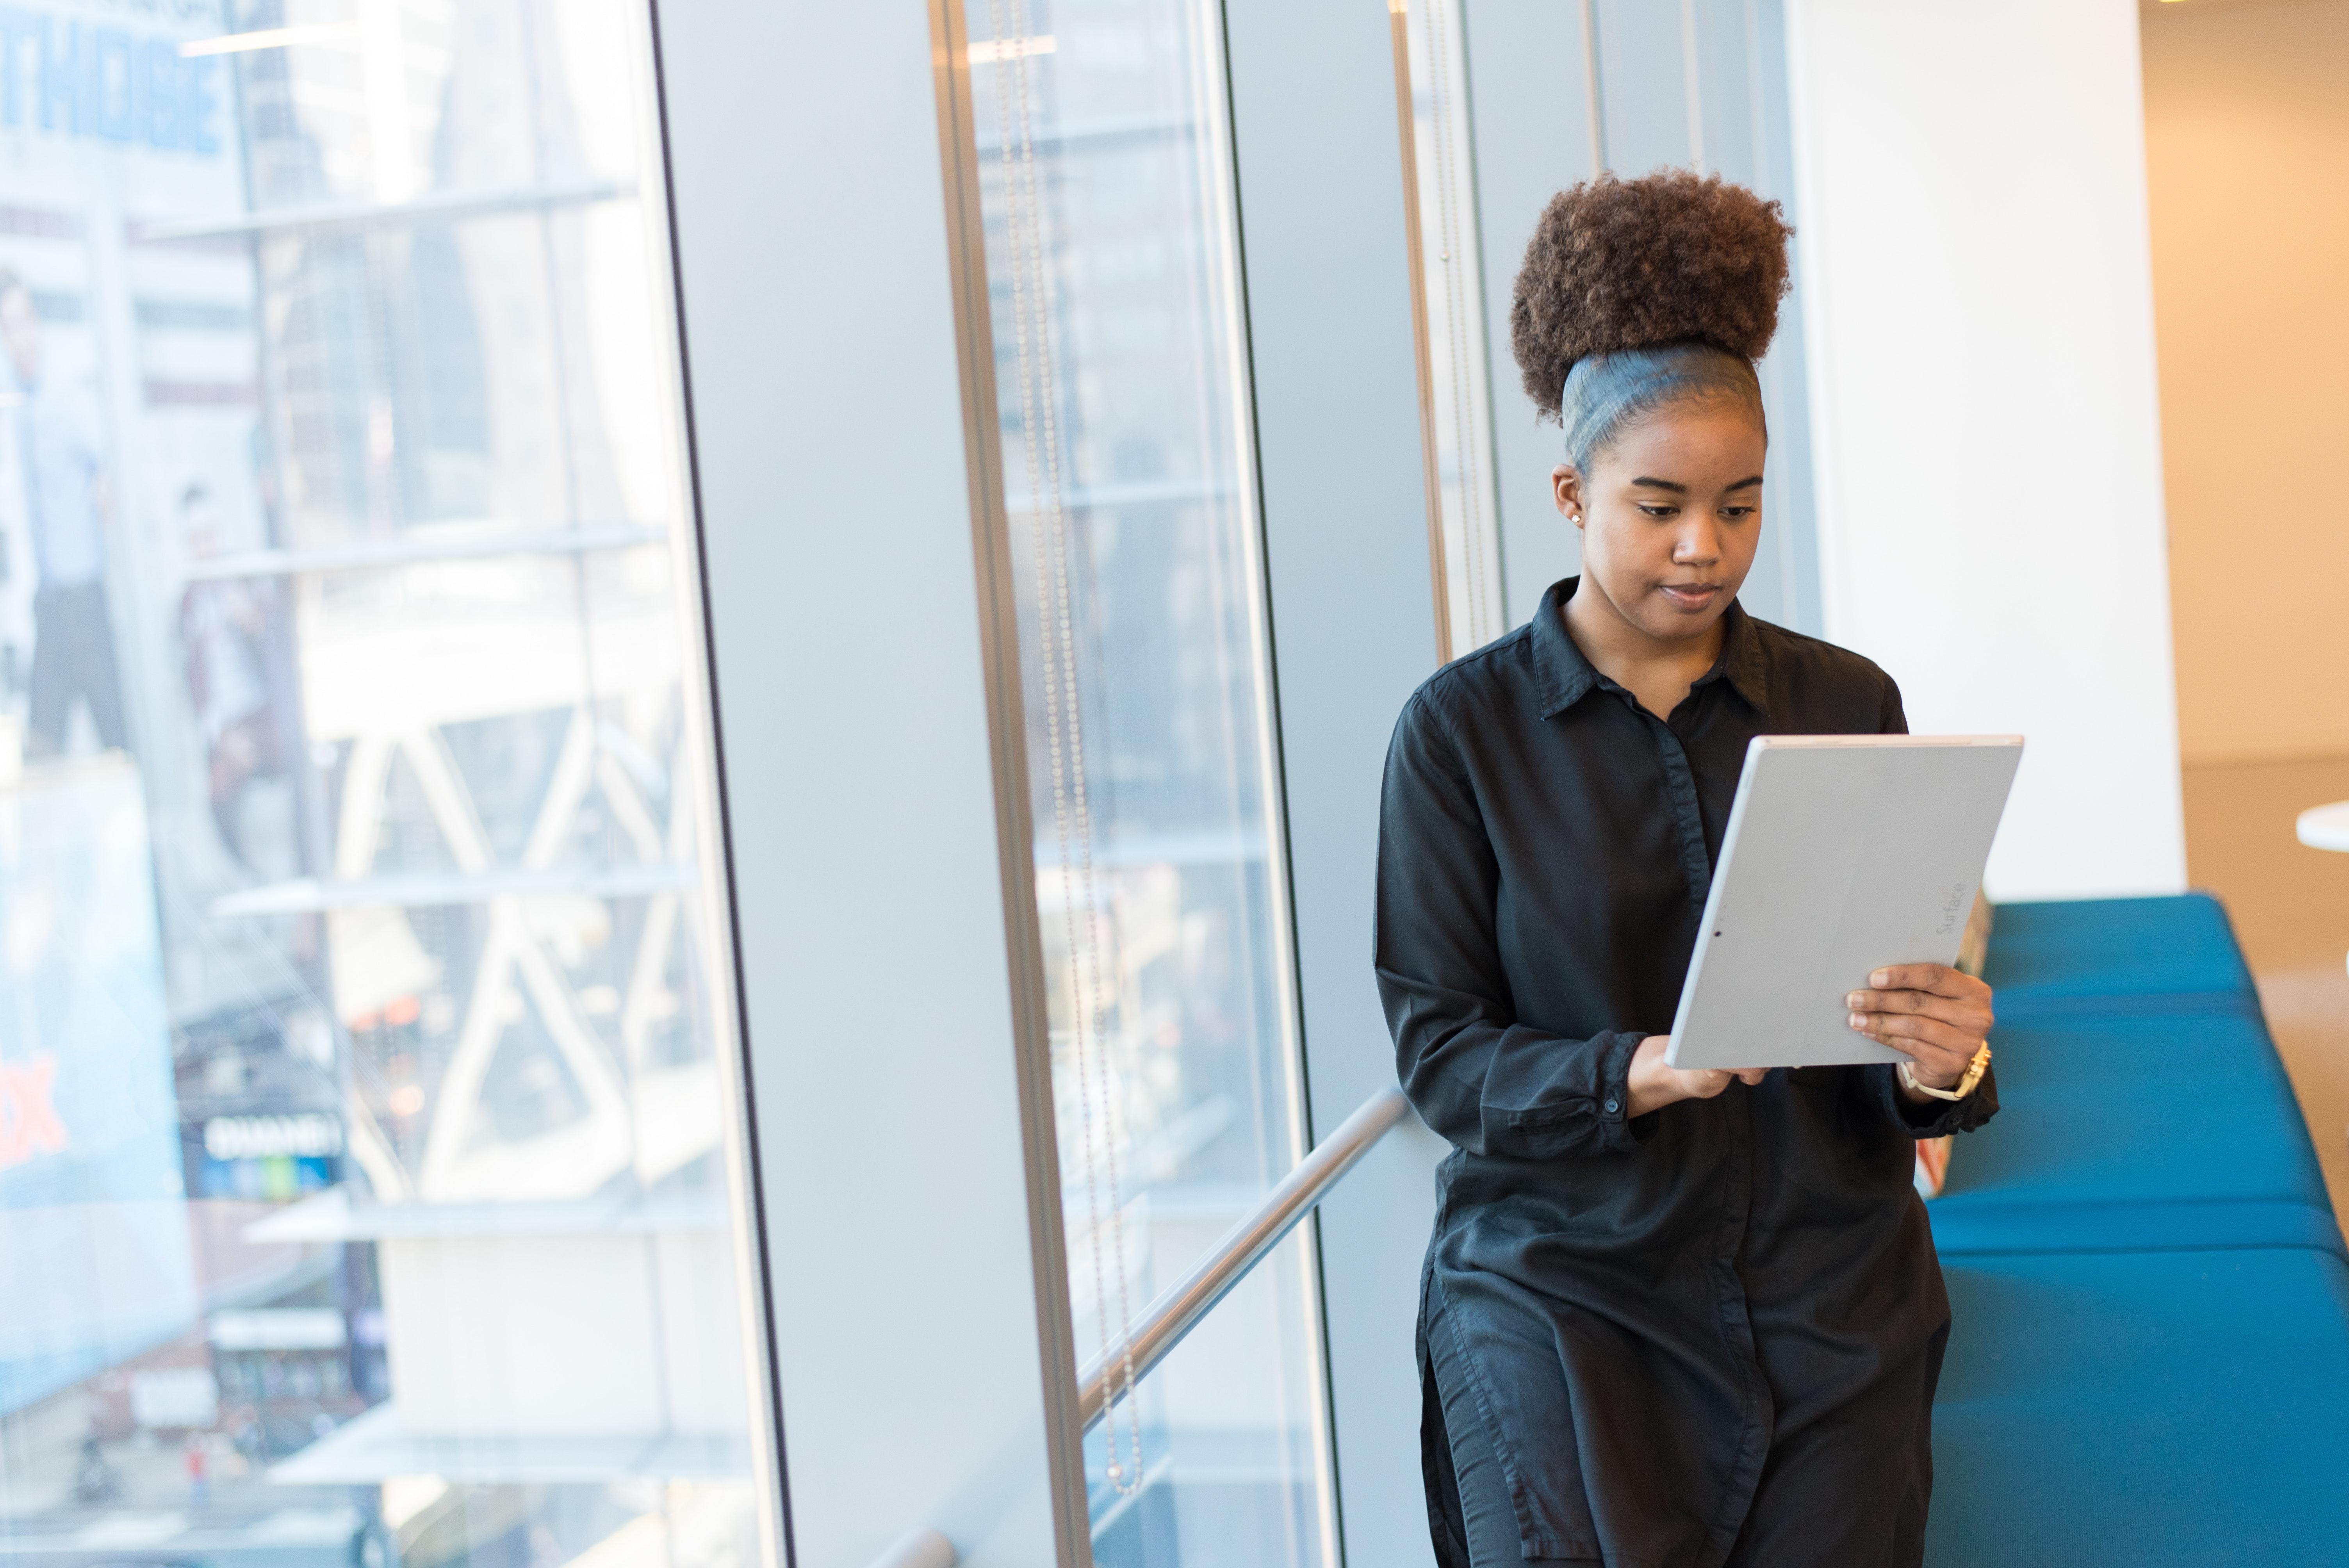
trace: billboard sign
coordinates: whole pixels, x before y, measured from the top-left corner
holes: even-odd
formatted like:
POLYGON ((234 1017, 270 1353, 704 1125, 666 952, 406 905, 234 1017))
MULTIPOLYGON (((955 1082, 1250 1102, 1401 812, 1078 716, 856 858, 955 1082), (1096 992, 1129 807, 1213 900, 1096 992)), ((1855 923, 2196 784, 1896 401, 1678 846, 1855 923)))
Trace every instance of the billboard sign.
POLYGON ((0 791, 0 1413, 16 1410, 192 1328, 199 1305, 186 1205, 146 814, 138 776, 128 758, 113 754, 34 769, 0 791))

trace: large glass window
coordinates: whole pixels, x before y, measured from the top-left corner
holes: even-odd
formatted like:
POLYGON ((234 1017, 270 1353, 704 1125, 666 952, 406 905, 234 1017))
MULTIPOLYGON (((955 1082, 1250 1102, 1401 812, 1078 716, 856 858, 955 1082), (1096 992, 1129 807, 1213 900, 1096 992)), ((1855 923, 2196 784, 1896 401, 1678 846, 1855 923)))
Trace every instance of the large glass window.
MULTIPOLYGON (((1082 1354, 1119 1343, 1154 1292, 1173 1283, 1297 1161, 1303 1145, 1293 997, 1218 6, 1203 0, 1016 0, 971 8, 971 56, 1013 553, 1019 571, 1039 905, 1049 975, 1072 1305, 1082 1354)), ((1302 1236, 1274 1256, 1138 1389, 1112 1365, 1113 1409, 1087 1443, 1097 1556, 1105 1563, 1308 1564, 1334 1562, 1310 1253, 1302 1236)))
POLYGON ((755 1563, 754 1386, 740 1302, 728 1010, 714 972, 709 751, 694 658, 659 180, 642 8, 625 0, 236 0, 133 5, 46 0, 0 10, 0 1557, 59 1564, 201 1563, 215 1568, 591 1568, 755 1563))

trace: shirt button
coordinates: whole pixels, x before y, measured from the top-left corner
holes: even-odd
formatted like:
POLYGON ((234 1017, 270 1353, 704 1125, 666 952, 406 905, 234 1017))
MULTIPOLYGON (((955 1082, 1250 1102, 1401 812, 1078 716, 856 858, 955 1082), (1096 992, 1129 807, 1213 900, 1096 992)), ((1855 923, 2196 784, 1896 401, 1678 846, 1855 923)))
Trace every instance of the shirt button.
POLYGON ((1604 1103, 1604 1110, 1610 1115, 1618 1113, 1619 1109, 1619 1100, 1613 1099, 1609 1099, 1604 1103))

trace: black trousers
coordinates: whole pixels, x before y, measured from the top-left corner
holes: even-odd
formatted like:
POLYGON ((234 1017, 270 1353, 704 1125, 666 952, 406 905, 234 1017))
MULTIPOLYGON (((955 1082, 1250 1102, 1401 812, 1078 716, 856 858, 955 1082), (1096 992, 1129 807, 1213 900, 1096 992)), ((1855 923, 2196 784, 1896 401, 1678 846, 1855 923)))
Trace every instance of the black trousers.
MULTIPOLYGON (((1827 1419, 1775 1437, 1744 1523, 1723 1568, 1910 1568, 1921 1561, 1925 1498, 1912 1498, 1890 1540, 1847 1505, 1852 1489, 1868 1485, 1873 1455, 1854 1446, 1854 1430, 1827 1419)), ((1526 1568, 1526 1563, 1559 1561, 1524 1557, 1520 1528, 1502 1468, 1445 1331, 1430 1333, 1430 1356, 1450 1447, 1460 1512, 1453 1526, 1464 1539, 1470 1568, 1526 1568)))
POLYGON ((113 634, 103 583, 94 582, 40 587, 34 601, 35 639, 28 684, 28 750, 37 755, 63 749, 75 699, 86 701, 102 747, 127 749, 127 738, 113 634))
POLYGON ((1521 1568, 1525 1563, 1520 1529, 1502 1468, 1470 1391, 1467 1377, 1454 1351, 1451 1334, 1439 1323, 1428 1334, 1429 1355, 1448 1440, 1460 1516, 1449 1524, 1465 1546, 1470 1568, 1521 1568))

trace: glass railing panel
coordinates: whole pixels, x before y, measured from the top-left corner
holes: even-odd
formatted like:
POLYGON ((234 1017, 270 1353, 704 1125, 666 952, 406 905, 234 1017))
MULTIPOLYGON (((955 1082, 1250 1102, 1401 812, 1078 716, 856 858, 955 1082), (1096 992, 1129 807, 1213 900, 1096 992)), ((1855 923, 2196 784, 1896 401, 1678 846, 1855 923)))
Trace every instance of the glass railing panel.
POLYGON ((749 1252, 740 1203, 709 742, 698 658, 646 18, 625 0, 240 0, 225 6, 23 7, 8 18, 0 194, 0 1564, 203 1563, 212 1568, 747 1567, 761 1561, 761 1424, 739 1274, 749 1252))
MULTIPOLYGON (((1313 1284, 1309 1233, 1301 1231, 1269 1254, 1137 1385, 1143 1486, 1121 1490, 1107 1478, 1109 1467, 1132 1454, 1135 1422, 1125 1408, 1087 1434, 1086 1449, 1096 1562, 1125 1568, 1179 1563, 1316 1563, 1334 1561, 1326 1545, 1334 1531, 1325 1475, 1328 1455, 1320 1436, 1320 1348, 1293 1305, 1313 1284)), ((1200 1249, 1246 1206, 1203 1192, 1183 1210, 1169 1208, 1154 1216, 1150 1233, 1172 1255, 1200 1249)))
MULTIPOLYGON (((1233 182, 1219 7, 1204 0, 1028 0, 967 8, 1011 549, 1018 580, 1040 918, 1050 994, 1071 1302, 1081 1357, 1124 1336, 1149 1299, 1297 1161, 1304 1147, 1233 182)), ((1153 1517, 1203 1482, 1166 1459, 1245 1428, 1280 1455, 1319 1451, 1321 1400, 1286 1393, 1234 1426, 1225 1418, 1257 1369, 1202 1353, 1159 1374, 1140 1403, 1123 1398, 1091 1448, 1097 1519, 1153 1517)), ((1307 1390, 1319 1384, 1311 1280, 1286 1267, 1266 1274, 1258 1306, 1229 1315, 1229 1332, 1278 1352, 1307 1390)), ((1326 1507, 1315 1501, 1302 1529, 1253 1525, 1196 1562, 1293 1564, 1332 1561, 1326 1507)), ((1132 1526, 1103 1523, 1102 1561, 1143 1563, 1132 1526)), ((1269 1486, 1326 1496, 1327 1470, 1308 1459, 1269 1486)))

